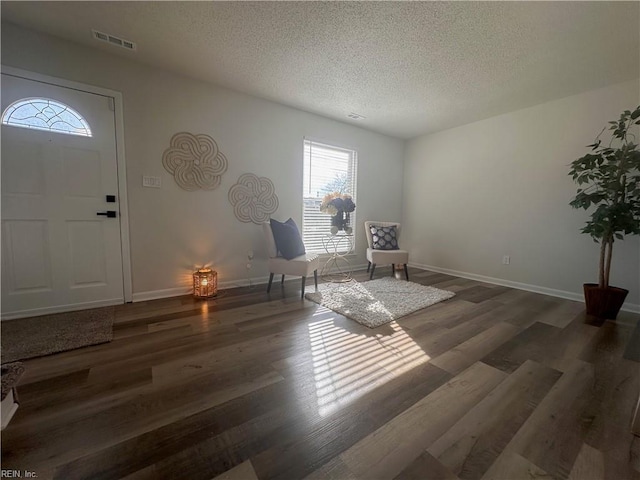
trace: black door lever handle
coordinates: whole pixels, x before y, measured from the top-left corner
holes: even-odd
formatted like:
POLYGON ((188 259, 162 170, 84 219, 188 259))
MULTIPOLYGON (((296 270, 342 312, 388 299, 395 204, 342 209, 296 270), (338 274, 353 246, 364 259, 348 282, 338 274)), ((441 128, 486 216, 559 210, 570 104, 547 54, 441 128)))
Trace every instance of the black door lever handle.
POLYGON ((109 218, 115 218, 117 213, 118 212, 114 211, 108 210, 110 211, 102 212, 97 212, 97 215, 101 216, 105 216, 109 218))

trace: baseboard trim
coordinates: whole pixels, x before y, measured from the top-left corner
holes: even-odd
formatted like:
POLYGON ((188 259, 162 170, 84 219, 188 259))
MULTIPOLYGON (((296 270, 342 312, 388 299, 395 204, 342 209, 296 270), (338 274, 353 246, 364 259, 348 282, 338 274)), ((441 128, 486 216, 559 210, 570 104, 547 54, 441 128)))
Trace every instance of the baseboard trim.
POLYGON ((174 288, 164 289, 143 292, 133 293, 132 298, 132 302, 139 302, 179 296, 187 295, 192 293, 192 289, 188 287, 178 287, 174 288))
POLYGON ((227 281, 219 283, 219 288, 223 289, 243 287, 249 287, 268 283, 269 276, 263 276, 265 277, 260 277, 248 279, 244 279, 233 281, 227 281))
MULTIPOLYGON (((477 274, 428 265, 410 262, 410 266, 435 272, 483 282, 547 295, 556 297, 580 302, 584 302, 584 298, 582 293, 572 292, 555 289, 529 284, 491 277, 477 274)), ((634 313, 640 313, 640 305, 627 302, 622 306, 623 311, 634 313)))
POLYGON ((91 302, 87 302, 78 304, 47 307, 25 310, 14 312, 2 313, 1 320, 10 320, 29 317, 47 315, 66 312, 90 309, 123 304, 125 300, 122 298, 118 298, 91 302))
MULTIPOLYGON (((133 295, 133 302, 140 302, 186 295, 190 295, 193 290, 189 287, 177 287, 173 288, 135 293, 133 295)), ((253 286, 267 284, 270 276, 263 276, 249 279, 243 279, 232 281, 224 281, 218 283, 218 288, 222 289, 253 286)), ((352 266, 352 271, 356 271, 366 269, 366 264, 352 266)), ((307 285, 312 282, 312 278, 307 280, 307 285)))

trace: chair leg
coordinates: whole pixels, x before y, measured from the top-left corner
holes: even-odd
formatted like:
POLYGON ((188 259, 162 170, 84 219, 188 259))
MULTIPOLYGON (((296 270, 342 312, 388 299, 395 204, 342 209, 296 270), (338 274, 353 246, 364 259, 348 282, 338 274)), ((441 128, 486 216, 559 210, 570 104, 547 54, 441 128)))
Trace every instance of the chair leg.
POLYGON ((392 264, 391 275, 393 277, 395 277, 395 264, 392 264))
POLYGON ((281 283, 282 284, 284 284, 285 276, 286 275, 282 274, 281 283))
POLYGON ((301 298, 304 298, 305 291, 306 277, 304 276, 302 277, 301 288, 301 298))
POLYGON ((318 287, 318 277, 317 270, 318 269, 314 270, 314 280, 315 288, 317 291, 318 287))
POLYGON ((373 263, 372 264, 370 275, 370 281, 373 277, 374 273, 376 265, 377 264, 373 263))
POLYGON ((368 263, 367 270, 367 274, 370 270, 371 268, 371 264, 372 265, 370 261, 368 263))
POLYGON ((271 288, 274 275, 274 273, 270 273, 269 281, 268 282, 267 293, 270 293, 271 288))
POLYGON ((409 277, 407 264, 404 264, 404 270, 407 282, 408 280, 409 282, 409 277))

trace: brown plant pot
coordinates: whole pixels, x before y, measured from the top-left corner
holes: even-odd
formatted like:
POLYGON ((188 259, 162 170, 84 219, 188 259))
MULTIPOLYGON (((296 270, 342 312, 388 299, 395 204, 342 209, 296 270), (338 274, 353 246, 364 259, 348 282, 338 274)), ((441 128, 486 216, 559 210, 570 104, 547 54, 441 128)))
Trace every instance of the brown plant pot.
POLYGON ((615 319, 621 308, 628 293, 628 290, 616 287, 599 288, 598 284, 587 283, 583 285, 587 314, 595 316, 604 319, 615 319))

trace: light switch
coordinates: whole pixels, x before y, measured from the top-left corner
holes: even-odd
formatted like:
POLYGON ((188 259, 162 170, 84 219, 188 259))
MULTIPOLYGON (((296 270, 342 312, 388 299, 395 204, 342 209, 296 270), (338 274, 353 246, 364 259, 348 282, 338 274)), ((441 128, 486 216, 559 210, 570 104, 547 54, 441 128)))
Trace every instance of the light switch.
POLYGON ((144 187, 157 188, 161 188, 161 177, 149 176, 143 176, 142 186, 144 187))

